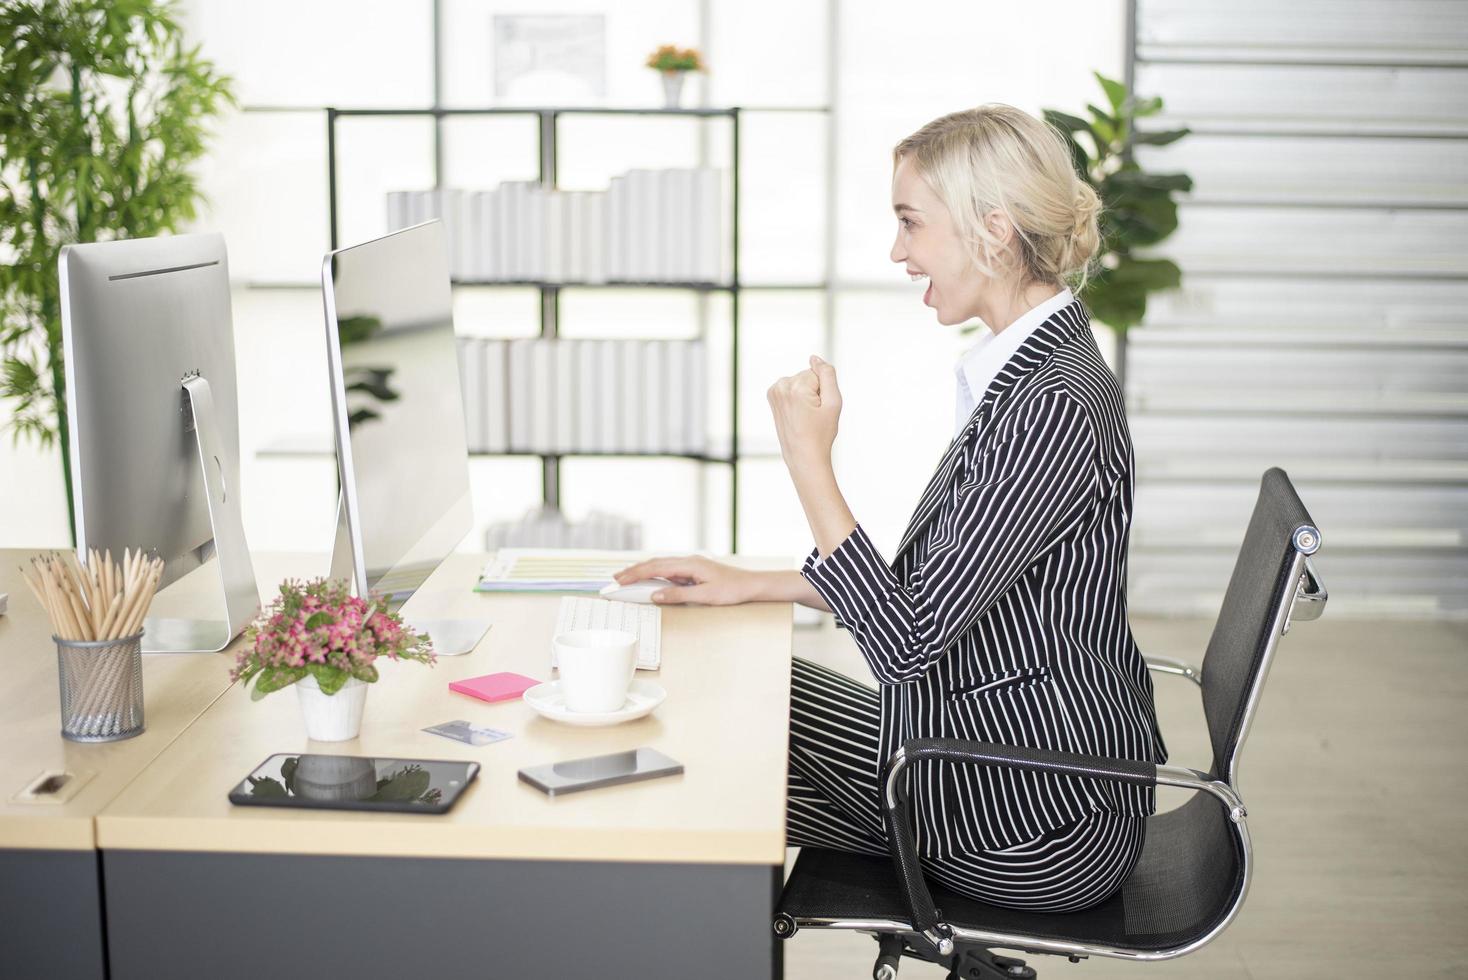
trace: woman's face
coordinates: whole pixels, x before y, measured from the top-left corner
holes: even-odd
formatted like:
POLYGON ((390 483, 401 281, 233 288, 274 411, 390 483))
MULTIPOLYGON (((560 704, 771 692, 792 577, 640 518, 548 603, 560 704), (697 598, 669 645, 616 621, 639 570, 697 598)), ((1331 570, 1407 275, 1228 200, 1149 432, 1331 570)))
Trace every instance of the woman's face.
POLYGON ((969 260, 967 250, 958 236, 949 211, 907 157, 901 157, 895 169, 892 184, 892 202, 898 225, 896 237, 890 256, 893 262, 901 263, 913 278, 925 277, 929 283, 923 298, 924 304, 935 309, 939 322, 946 325, 963 323, 974 316, 982 284, 980 276, 969 260))

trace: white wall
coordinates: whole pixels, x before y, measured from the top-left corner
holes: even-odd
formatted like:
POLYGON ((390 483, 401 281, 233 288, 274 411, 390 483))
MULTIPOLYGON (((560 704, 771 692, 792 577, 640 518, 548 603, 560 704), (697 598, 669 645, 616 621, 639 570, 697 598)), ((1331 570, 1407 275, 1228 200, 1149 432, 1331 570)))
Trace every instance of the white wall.
MULTIPOLYGON (((826 214, 825 118, 817 115, 749 115, 744 133, 743 273, 747 281, 805 281, 823 275, 825 226, 835 220, 836 280, 854 287, 837 292, 834 348, 824 352, 840 370, 847 408, 838 445, 838 472, 856 515, 890 552, 952 429, 952 358, 961 345, 954 329, 938 326, 900 270, 887 260, 893 227, 888 188, 891 145, 935 115, 989 101, 1077 110, 1098 95, 1090 70, 1120 76, 1124 57, 1124 1, 1011 4, 958 0, 840 3, 840 38, 827 37, 824 6, 763 0, 711 0, 710 57, 709 97, 714 104, 812 105, 826 102, 826 55, 838 53, 836 214, 826 214)), ((319 294, 313 291, 248 288, 255 281, 313 282, 326 244, 324 121, 319 114, 239 114, 226 121, 203 175, 212 201, 200 224, 224 232, 230 247, 240 384, 246 531, 258 549, 326 548, 330 536, 331 470, 320 461, 258 458, 255 451, 282 436, 328 432, 319 294)), ((194 2, 185 4, 194 38, 237 82, 246 105, 418 105, 429 99, 427 2, 194 2)), ((725 543, 727 477, 709 468, 702 512, 697 468, 685 463, 582 461, 568 465, 564 497, 569 513, 620 507, 644 519, 650 545, 670 549, 725 543)), ((821 294, 745 293, 743 310, 744 432, 751 445, 771 442, 762 393, 774 376, 799 370, 822 341, 821 294)), ((342 132, 343 241, 366 237, 384 226, 380 190, 431 180, 431 161, 421 122, 369 123, 342 132)), ((561 1, 555 12, 607 12, 609 104, 657 104, 657 79, 640 61, 659 42, 698 43, 700 4, 691 0, 561 1)), ((67 540, 58 463, 53 455, 13 446, 0 438, 0 547, 61 545, 67 540)), ((561 168, 567 182, 593 185, 608 169, 681 158, 696 151, 692 130, 650 124, 591 124, 567 133, 561 168)), ((808 550, 810 537, 778 461, 750 461, 742 471, 744 551, 795 555, 808 550)), ((678 334, 691 326, 691 306, 662 294, 588 293, 569 302, 562 328, 571 335, 678 334)), ((447 100, 458 105, 489 104, 489 17, 494 11, 523 12, 523 3, 448 2, 447 100)), ((449 142, 450 178, 465 183, 528 175, 534 164, 532 137, 508 124, 460 130, 449 142)), ((518 514, 538 498, 538 470, 524 460, 472 462, 479 523, 518 514)), ((460 297, 460 331, 523 334, 534 329, 533 295, 476 289, 460 297)), ((716 161, 727 144, 712 130, 709 149, 716 161)))

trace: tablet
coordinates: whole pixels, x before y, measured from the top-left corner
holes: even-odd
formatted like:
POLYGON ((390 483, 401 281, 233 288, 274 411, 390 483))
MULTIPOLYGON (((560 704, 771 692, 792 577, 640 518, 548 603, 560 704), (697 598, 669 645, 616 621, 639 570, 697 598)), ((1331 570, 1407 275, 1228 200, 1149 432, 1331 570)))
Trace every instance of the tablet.
POLYGON ((479 764, 471 761, 407 759, 295 753, 272 755, 229 792, 229 800, 236 805, 249 805, 426 813, 446 813, 479 771, 479 764))

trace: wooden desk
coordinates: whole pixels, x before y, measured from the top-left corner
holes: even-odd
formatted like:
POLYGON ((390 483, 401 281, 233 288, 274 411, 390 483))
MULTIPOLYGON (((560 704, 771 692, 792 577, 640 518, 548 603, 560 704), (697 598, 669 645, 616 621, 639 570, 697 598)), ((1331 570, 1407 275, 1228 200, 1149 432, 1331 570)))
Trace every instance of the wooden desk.
MULTIPOLYGON (((78 743, 61 738, 57 654, 47 617, 21 579, 17 569, 38 552, 3 549, 0 553, 0 590, 11 593, 10 613, 0 618, 0 704, 0 849, 92 851, 95 847, 94 816, 229 687, 230 658, 224 655, 151 655, 144 658, 145 730, 140 736, 118 742, 78 743), (14 803, 14 796, 43 771, 60 769, 89 779, 76 795, 63 805, 14 803)), ((206 580, 189 575, 159 596, 158 604, 180 606, 197 597, 206 580)))
MULTIPOLYGON (((10 593, 9 613, 0 617, 0 951, 19 976, 104 976, 95 816, 229 688, 230 654, 147 655, 143 659, 145 732, 126 741, 78 744, 61 738, 57 656, 48 619, 19 576, 18 569, 38 551, 0 550, 0 591, 10 593), (14 798, 41 773, 55 770, 87 781, 63 804, 19 803, 14 798)), ((164 615, 198 615, 215 582, 209 565, 165 589, 155 600, 154 610, 164 615)), ((256 566, 261 582, 277 583, 288 573, 304 574, 325 560, 278 555, 256 566)))
POLYGON ((664 609, 662 669, 653 676, 670 694, 649 718, 609 728, 571 728, 538 718, 521 701, 490 705, 447 691, 449 681, 504 669, 548 679, 549 642, 560 596, 480 595, 469 591, 484 556, 454 556, 425 586, 405 614, 486 616, 495 624, 476 652, 426 666, 390 664, 369 695, 360 739, 343 743, 308 743, 293 691, 252 702, 242 688, 231 689, 103 809, 96 820, 105 876, 111 977, 255 977, 265 964, 249 950, 266 950, 273 977, 337 975, 554 976, 568 975, 757 977, 779 975, 779 951, 769 921, 782 877, 791 621, 789 604, 664 609), (477 781, 446 816, 236 808, 225 799, 229 789, 271 753, 294 751, 473 760, 483 766, 477 781), (516 779, 519 767, 653 745, 685 764, 685 775, 552 799, 516 779), (456 718, 506 729, 513 739, 474 748, 422 732, 424 726, 456 718))

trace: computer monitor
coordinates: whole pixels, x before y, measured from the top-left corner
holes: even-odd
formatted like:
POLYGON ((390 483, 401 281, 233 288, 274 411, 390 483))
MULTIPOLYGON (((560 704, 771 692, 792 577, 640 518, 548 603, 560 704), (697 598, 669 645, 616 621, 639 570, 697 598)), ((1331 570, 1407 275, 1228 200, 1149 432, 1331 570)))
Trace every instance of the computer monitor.
MULTIPOLYGON (((322 269, 329 375, 341 493, 333 574, 349 578, 357 595, 382 594, 395 609, 404 605, 473 527, 463 403, 460 388, 446 237, 442 223, 435 220, 327 254, 322 269)), ((404 615, 411 625, 429 633, 439 654, 464 653, 473 648, 489 625, 483 620, 426 620, 404 615)))
POLYGON ((91 547, 120 555, 124 547, 151 551, 166 562, 160 589, 218 555, 224 619, 145 619, 143 652, 213 652, 224 649, 258 612, 259 597, 241 520, 237 391, 227 259, 222 235, 197 234, 64 246, 59 267, 70 454, 77 547, 84 556, 91 547))

